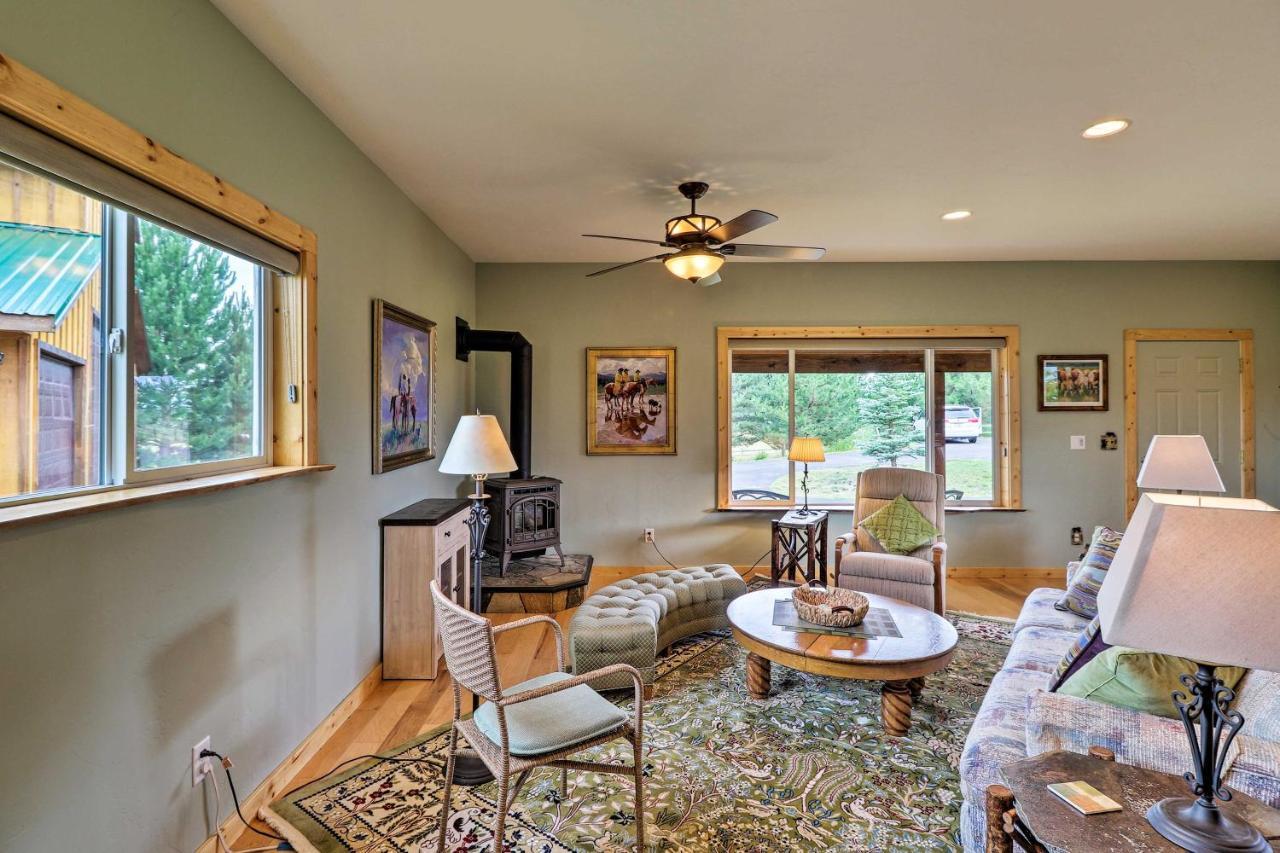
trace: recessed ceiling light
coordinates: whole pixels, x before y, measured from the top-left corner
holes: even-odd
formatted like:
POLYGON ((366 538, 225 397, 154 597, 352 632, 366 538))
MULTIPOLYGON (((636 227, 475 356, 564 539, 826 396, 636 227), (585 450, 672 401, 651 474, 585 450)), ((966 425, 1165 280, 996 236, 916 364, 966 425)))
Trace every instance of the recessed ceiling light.
POLYGON ((1084 139, 1095 139, 1109 137, 1120 133, 1129 128, 1131 124, 1130 120, 1122 118, 1112 118, 1099 121, 1084 129, 1081 134, 1084 139))
POLYGON ((967 219, 972 216, 972 211, 962 209, 947 212, 941 215, 941 219, 948 221, 955 221, 967 219))

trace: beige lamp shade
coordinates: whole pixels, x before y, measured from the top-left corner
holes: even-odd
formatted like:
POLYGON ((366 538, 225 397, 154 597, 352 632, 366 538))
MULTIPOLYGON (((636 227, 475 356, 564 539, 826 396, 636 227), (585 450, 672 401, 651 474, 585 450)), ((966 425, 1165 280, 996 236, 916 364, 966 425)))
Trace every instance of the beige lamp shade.
POLYGON ((491 415, 462 415, 438 469, 443 473, 475 476, 514 471, 517 466, 507 442, 495 417, 491 415))
POLYGON ((795 437, 791 443, 788 455, 788 460, 796 462, 825 462, 824 448, 820 439, 816 437, 795 437))
POLYGON ((1184 657, 1198 662, 1280 671, 1280 631, 1275 627, 1280 608, 1280 511, 1256 499, 1143 494, 1122 540, 1097 599, 1103 638, 1107 643, 1184 657))
POLYGON ((1179 490, 1220 493, 1226 491, 1205 439, 1200 435, 1154 435, 1152 439, 1136 482, 1138 487, 1146 489, 1179 490))

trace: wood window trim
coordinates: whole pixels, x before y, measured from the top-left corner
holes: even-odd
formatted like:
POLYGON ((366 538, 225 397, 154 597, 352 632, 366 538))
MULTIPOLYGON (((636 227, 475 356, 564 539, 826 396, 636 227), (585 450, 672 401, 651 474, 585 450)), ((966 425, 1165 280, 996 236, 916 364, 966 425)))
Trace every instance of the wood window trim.
POLYGON ((1240 364, 1241 447, 1241 476, 1242 496, 1249 499, 1256 496, 1255 384, 1254 377, 1254 334, 1252 329, 1208 328, 1134 328, 1124 330, 1124 402, 1125 436, 1124 442, 1125 464, 1126 514, 1131 515, 1136 507, 1139 495, 1136 482, 1138 473, 1138 389, 1137 344, 1143 341, 1238 341, 1240 364))
POLYGON ((778 509, 777 504, 735 502, 730 499, 730 342, 736 340, 811 339, 995 338, 1004 338, 1005 346, 999 350, 999 368, 1004 403, 1001 407, 1000 449, 998 478, 1002 500, 990 510, 1022 510, 1020 430, 1021 426, 1020 393, 1020 327, 1016 325, 930 325, 926 326, 804 326, 716 327, 717 448, 716 508, 722 510, 747 509, 778 509))
POLYGON ((0 526, 12 517, 32 520, 95 510, 80 509, 87 501, 99 509, 141 502, 144 488, 161 497, 227 488, 229 476, 238 485, 333 468, 318 462, 317 238, 314 232, 156 142, 8 56, 0 52, 0 112, 7 115, 298 254, 300 271, 294 275, 277 275, 272 290, 272 465, 266 468, 139 487, 116 487, 0 509, 0 526), (289 382, 298 385, 297 403, 289 401, 289 382), (118 500, 105 497, 118 492, 118 500))

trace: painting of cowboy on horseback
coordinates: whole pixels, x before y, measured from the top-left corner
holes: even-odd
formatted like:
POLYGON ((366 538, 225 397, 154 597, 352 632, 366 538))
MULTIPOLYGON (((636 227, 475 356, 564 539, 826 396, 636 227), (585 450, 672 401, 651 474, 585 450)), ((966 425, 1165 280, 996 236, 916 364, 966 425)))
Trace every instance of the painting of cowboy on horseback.
POLYGON ((621 351, 589 350, 589 366, 594 418, 589 425, 588 452, 617 452, 666 453, 673 444, 671 437, 669 401, 674 351, 664 350, 621 351))

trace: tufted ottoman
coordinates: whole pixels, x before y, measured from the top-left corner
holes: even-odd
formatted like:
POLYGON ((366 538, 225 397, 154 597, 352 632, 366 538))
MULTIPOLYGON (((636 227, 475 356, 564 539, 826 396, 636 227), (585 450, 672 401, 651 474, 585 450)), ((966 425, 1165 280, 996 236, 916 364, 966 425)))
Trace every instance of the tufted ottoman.
MULTIPOLYGON (((687 636, 727 626, 726 609, 730 601, 747 592, 747 584, 732 566, 723 564, 660 571, 627 578, 599 590, 580 605, 570 622, 570 658, 574 673, 582 673, 614 663, 626 663, 638 668, 647 686, 653 682, 658 651, 687 636)), ((591 684, 598 690, 616 689, 630 686, 632 682, 625 676, 605 678, 591 684)))

